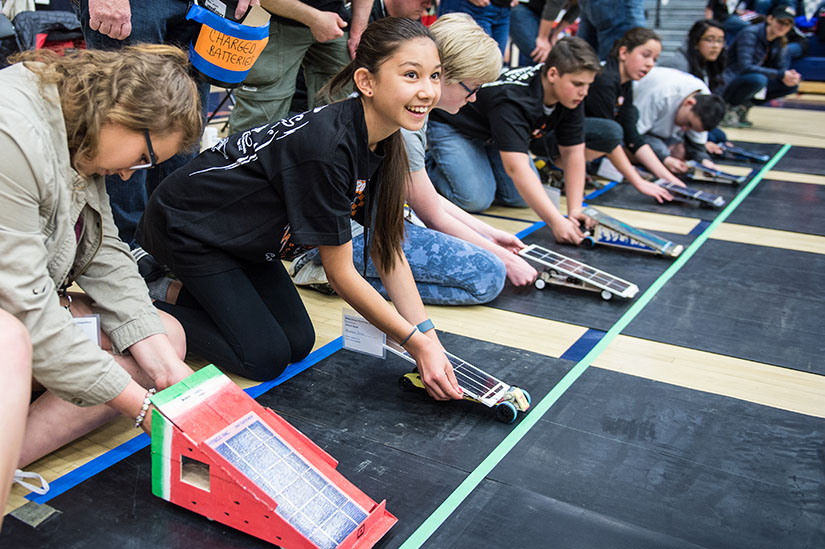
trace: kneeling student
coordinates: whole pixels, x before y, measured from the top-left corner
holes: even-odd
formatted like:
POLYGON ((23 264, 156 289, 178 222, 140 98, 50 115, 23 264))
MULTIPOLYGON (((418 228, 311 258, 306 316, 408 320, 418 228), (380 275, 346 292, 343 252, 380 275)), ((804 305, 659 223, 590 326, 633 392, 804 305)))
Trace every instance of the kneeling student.
POLYGON ((557 241, 578 244, 584 237, 578 225, 586 220, 581 212, 585 177, 584 111, 582 101, 601 66, 595 53, 581 38, 564 38, 554 46, 543 65, 507 70, 496 81, 485 85, 478 91, 476 102, 468 104, 455 115, 434 111, 428 127, 429 149, 426 160, 428 175, 440 193, 465 210, 475 212, 488 208, 495 200, 509 206, 522 207, 528 205, 550 226, 557 241), (564 170, 568 217, 564 217, 553 204, 543 188, 539 175, 529 155, 531 142, 549 138, 554 144, 544 144, 551 150, 558 145, 564 170))
MULTIPOLYGON (((411 209, 407 219, 403 248, 423 301, 430 304, 457 305, 486 303, 497 297, 504 285, 505 277, 515 286, 530 285, 538 274, 517 252, 524 246, 518 238, 478 220, 437 193, 425 170, 426 124, 418 131, 400 130, 404 137, 410 172, 406 190, 407 201, 411 209), (425 226, 414 223, 416 215, 425 226)), ((474 101, 479 84, 495 80, 501 70, 501 57, 498 44, 481 29, 468 14, 450 13, 439 18, 430 28, 439 45, 443 71, 440 99, 436 105, 438 109, 454 114, 468 102, 474 101)), ((312 285, 326 281, 317 249, 294 261, 293 268, 296 283, 312 285)), ((366 271, 366 279, 383 295, 387 293, 373 264, 369 261, 366 271)), ((354 259, 357 270, 362 271, 364 236, 353 237, 354 259)))
POLYGON ((711 95, 706 84, 694 76, 671 68, 654 67, 648 75, 633 84, 634 102, 639 113, 637 131, 669 170, 675 173, 686 173, 688 168, 684 160, 696 160, 711 168, 715 167, 706 148, 707 132, 715 128, 724 117, 725 107, 722 98, 716 95, 711 95))
POLYGON ((189 346, 194 352, 221 367, 253 379, 275 379, 289 363, 305 358, 315 342, 311 321, 282 263, 317 245, 331 287, 371 323, 404 346, 416 360, 427 390, 436 400, 462 397, 449 362, 426 314, 402 249, 404 188, 409 171, 400 128, 418 130, 440 95, 441 65, 433 36, 423 25, 410 19, 386 18, 371 23, 364 32, 352 62, 328 84, 330 96, 354 85, 358 96, 227 137, 164 180, 152 196, 140 225, 139 240, 144 248, 173 270, 184 285, 175 304, 162 303, 157 305, 179 319, 186 329, 189 346), (361 276, 353 264, 350 218, 367 227, 365 254, 368 250, 396 309, 389 305, 361 276))

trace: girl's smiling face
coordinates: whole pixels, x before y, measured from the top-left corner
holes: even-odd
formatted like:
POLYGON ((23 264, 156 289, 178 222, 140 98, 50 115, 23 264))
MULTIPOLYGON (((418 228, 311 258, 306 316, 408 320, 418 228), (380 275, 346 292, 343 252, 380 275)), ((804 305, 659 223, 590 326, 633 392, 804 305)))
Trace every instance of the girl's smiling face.
POLYGON ((621 69, 622 83, 631 80, 639 80, 645 76, 655 65, 662 50, 662 44, 657 40, 652 39, 628 51, 626 47, 619 48, 619 58, 621 69))
POLYGON ((355 82, 365 101, 365 112, 371 143, 380 140, 400 128, 415 131, 422 127, 430 111, 441 98, 441 65, 437 47, 431 39, 421 37, 406 41, 397 47, 394 53, 382 62, 374 74, 363 68, 356 69, 355 82))

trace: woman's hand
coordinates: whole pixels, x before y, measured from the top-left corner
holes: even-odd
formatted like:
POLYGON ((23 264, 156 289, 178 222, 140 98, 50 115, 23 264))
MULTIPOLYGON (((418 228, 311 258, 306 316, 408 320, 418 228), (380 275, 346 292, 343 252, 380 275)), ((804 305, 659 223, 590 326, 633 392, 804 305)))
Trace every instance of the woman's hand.
POLYGON ((452 366, 446 356, 442 347, 433 330, 427 334, 416 332, 404 346, 416 361, 422 381, 429 395, 437 400, 462 399, 462 391, 457 382, 452 366))

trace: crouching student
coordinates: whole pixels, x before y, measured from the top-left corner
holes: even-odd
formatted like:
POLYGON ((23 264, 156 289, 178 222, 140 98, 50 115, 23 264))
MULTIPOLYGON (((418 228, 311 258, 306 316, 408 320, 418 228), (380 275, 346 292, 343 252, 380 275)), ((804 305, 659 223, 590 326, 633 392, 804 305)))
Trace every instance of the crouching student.
POLYGON ((401 18, 384 18, 367 26, 352 62, 329 83, 330 96, 354 85, 358 96, 227 137, 164 180, 152 195, 139 228, 139 240, 144 248, 172 269, 183 284, 175 304, 158 304, 183 323, 191 350, 226 370, 257 380, 277 378, 287 364, 304 358, 314 345, 314 333, 309 317, 281 261, 317 245, 329 282, 335 291, 370 322, 406 348, 415 359, 429 393, 436 399, 461 398, 453 372, 423 307, 402 249, 404 188, 409 173, 400 128, 418 130, 439 98, 441 71, 437 48, 430 32, 418 22, 401 18), (366 247, 396 308, 392 309, 354 267, 350 222, 351 216, 367 228, 366 247))
POLYGON ((440 193, 464 210, 475 212, 488 208, 494 200, 508 206, 532 208, 550 227, 557 241, 577 244, 584 238, 579 225, 586 220, 581 212, 585 178, 584 116, 582 103, 589 86, 600 69, 598 58, 590 46, 580 38, 561 39, 549 53, 545 65, 507 70, 495 82, 481 86, 475 102, 467 105, 455 115, 434 111, 428 126, 429 148, 426 159, 427 173, 440 193), (552 143, 542 143, 542 148, 551 150, 558 146, 564 171, 568 218, 564 217, 553 204, 543 188, 539 175, 529 155, 532 141, 550 138, 552 143))
POLYGON ((801 79, 801 75, 790 67, 791 61, 787 46, 787 35, 794 26, 795 12, 790 6, 783 4, 774 8, 763 23, 748 27, 739 33, 730 48, 728 64, 724 72, 725 85, 722 95, 728 106, 728 112, 725 118, 725 125, 732 127, 747 127, 752 124, 747 120, 747 112, 754 103, 783 97, 795 92, 801 79), (759 98, 762 89, 765 93, 759 98))
MULTIPOLYGON (((516 252, 524 246, 514 235, 496 229, 477 219, 436 193, 425 169, 426 123, 420 130, 410 131, 402 128, 410 171, 406 189, 407 202, 413 212, 407 216, 403 249, 424 303, 457 305, 485 303, 495 298, 502 290, 506 276, 514 286, 531 284, 537 275, 536 271, 516 252), (412 221, 417 216, 426 228, 412 221)), ((435 107, 454 114, 469 101, 475 101, 475 92, 480 84, 495 80, 501 70, 501 57, 498 44, 477 25, 468 14, 450 13, 440 18, 429 27, 438 42, 442 65, 441 97, 435 107)), ((296 283, 325 283, 318 250, 312 250, 292 264, 296 283)), ((386 291, 372 262, 367 262, 366 279, 386 298, 386 291)), ((353 239, 355 268, 362 270, 364 236, 360 235, 353 239)))
MULTIPOLYGON (((662 47, 658 35, 650 29, 637 27, 627 31, 615 44, 602 70, 591 86, 585 101, 586 124, 594 118, 610 120, 619 126, 623 143, 652 174, 680 185, 685 185, 665 167, 639 134, 636 127, 638 113, 634 105, 633 82, 640 80, 653 69, 662 47)), ((631 163, 622 145, 618 144, 606 156, 630 184, 640 192, 654 198, 659 202, 672 200, 670 193, 665 189, 642 178, 631 163)))
POLYGON ((164 161, 185 147, 194 146, 201 136, 201 115, 197 86, 188 74, 186 53, 170 46, 132 46, 117 52, 84 50, 65 57, 32 52, 19 58, 25 60, 0 71, 4 100, 0 110, 0 148, 4 155, 0 168, 0 308, 18 318, 28 330, 33 348, 32 371, 36 386, 47 390, 30 405, 18 467, 22 467, 95 428, 119 412, 148 428, 144 402, 148 388, 161 390, 192 373, 183 360, 186 346, 180 325, 171 317, 157 312, 127 246, 118 239, 102 176, 117 173, 126 181, 135 171, 164 161), (66 294, 66 289, 75 282, 86 294, 66 294))
POLYGON ((676 173, 685 173, 689 169, 684 160, 696 160, 709 167, 715 167, 706 148, 707 133, 718 125, 724 115, 725 109, 723 100, 718 95, 711 95, 705 83, 692 75, 670 68, 655 67, 643 78, 633 84, 634 103, 638 111, 637 131, 669 171, 676 173))

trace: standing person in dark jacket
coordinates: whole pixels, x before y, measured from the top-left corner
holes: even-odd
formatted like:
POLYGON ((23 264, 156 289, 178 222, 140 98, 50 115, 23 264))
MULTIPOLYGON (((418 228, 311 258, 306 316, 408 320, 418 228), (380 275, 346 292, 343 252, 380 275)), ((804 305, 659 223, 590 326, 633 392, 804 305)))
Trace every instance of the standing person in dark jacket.
POLYGON ((766 88, 766 94, 760 99, 767 100, 782 97, 796 91, 801 75, 790 67, 790 57, 787 50, 785 36, 793 27, 795 15, 794 10, 786 5, 775 7, 765 22, 740 31, 731 47, 728 67, 724 70, 725 87, 721 95, 729 107, 723 125, 731 126, 751 126, 746 117, 748 109, 753 105, 760 91, 766 88))

